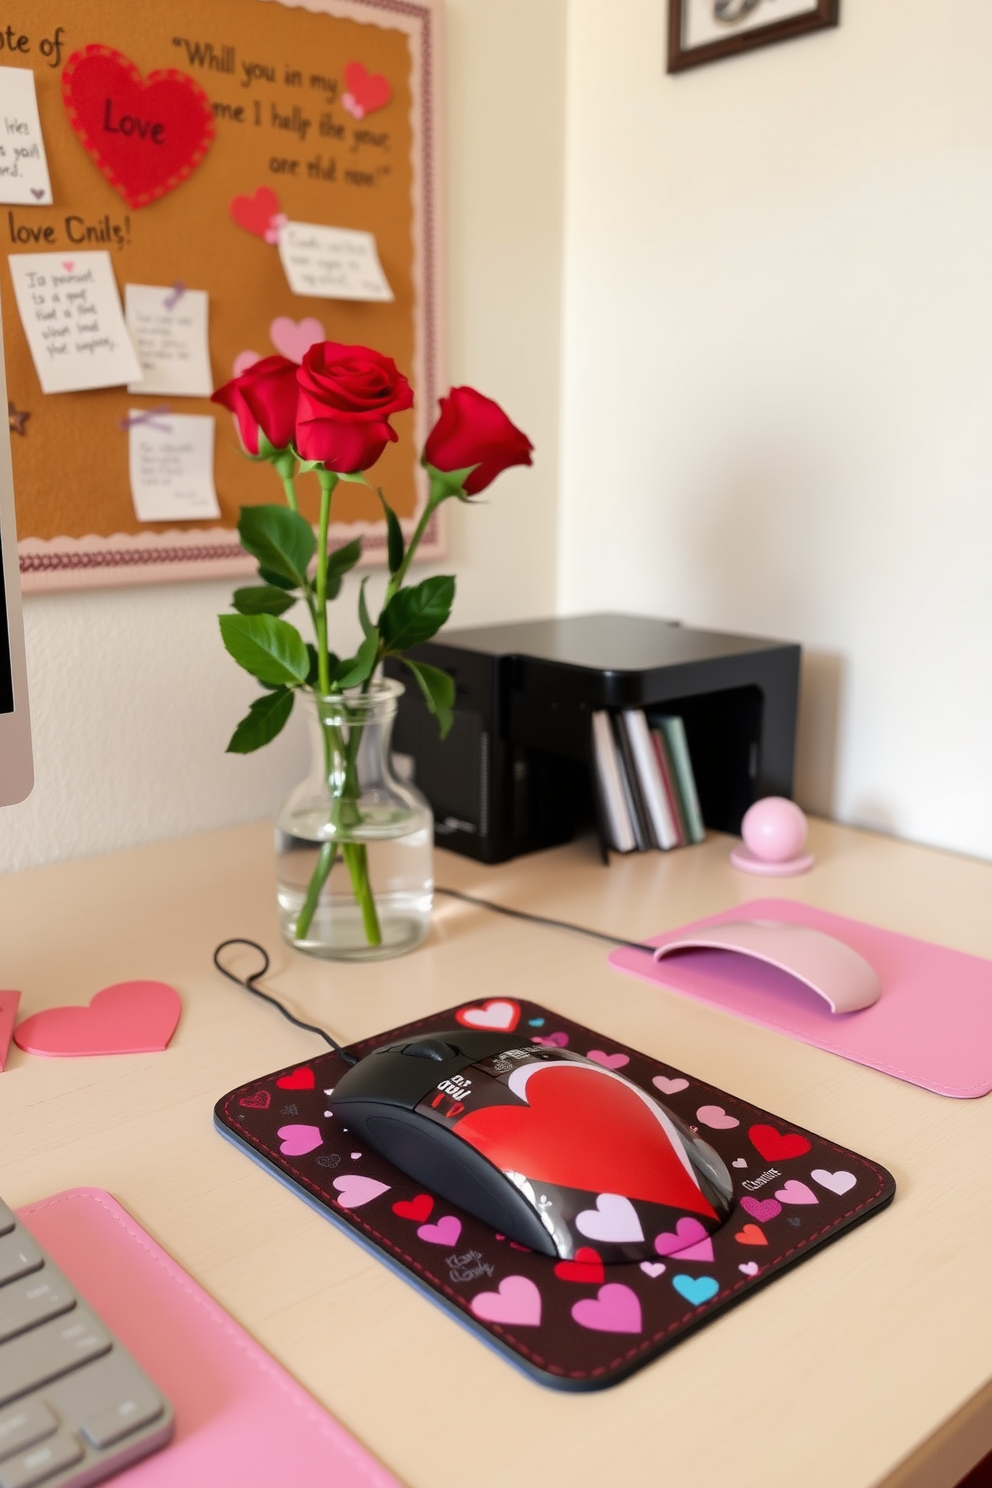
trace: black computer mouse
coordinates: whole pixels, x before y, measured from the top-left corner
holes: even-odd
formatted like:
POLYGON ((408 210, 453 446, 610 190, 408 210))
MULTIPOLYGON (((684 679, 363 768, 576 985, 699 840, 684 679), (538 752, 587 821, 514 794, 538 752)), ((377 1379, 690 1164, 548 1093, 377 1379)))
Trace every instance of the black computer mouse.
POLYGON ((514 1045, 510 1034, 457 1029, 384 1045, 352 1066, 329 1094, 334 1113, 382 1155, 426 1188, 464 1208, 508 1237, 543 1254, 569 1260, 582 1247, 593 1247, 606 1263, 656 1258, 655 1236, 674 1233, 680 1218, 697 1220, 699 1242, 729 1217, 733 1191, 731 1176, 719 1155, 655 1098, 619 1074, 574 1052, 538 1045, 514 1045))

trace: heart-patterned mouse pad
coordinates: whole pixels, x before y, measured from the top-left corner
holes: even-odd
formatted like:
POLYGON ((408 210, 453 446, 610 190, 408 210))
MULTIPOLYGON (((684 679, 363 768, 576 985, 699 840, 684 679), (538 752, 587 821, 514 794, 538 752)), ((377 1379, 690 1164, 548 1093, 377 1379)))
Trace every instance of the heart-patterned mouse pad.
POLYGON ((734 1206, 729 1219, 714 1233, 689 1212, 652 1237, 652 1259, 606 1264, 597 1248, 631 1220, 626 1197, 603 1191, 582 1220, 590 1243, 565 1262, 544 1257, 498 1233, 454 1204, 432 1195, 350 1134, 333 1113, 333 1088, 349 1066, 333 1052, 244 1085, 222 1098, 214 1110, 218 1128, 334 1220, 542 1383, 564 1389, 600 1389, 617 1382, 890 1202, 896 1189, 890 1173, 863 1157, 530 1002, 501 998, 461 1006, 351 1046, 358 1058, 395 1039, 461 1027, 512 1031, 521 1044, 576 1051, 653 1095, 719 1152, 734 1180, 734 1206))

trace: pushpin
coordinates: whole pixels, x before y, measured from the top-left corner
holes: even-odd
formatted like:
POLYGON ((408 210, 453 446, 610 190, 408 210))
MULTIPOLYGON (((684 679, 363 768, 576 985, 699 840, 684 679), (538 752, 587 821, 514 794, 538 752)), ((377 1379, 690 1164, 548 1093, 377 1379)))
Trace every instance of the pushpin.
POLYGON ((754 803, 744 815, 742 823, 743 845, 732 849, 729 860, 735 868, 758 875, 771 876, 785 876, 801 874, 809 869, 815 860, 812 854, 803 852, 807 834, 807 819, 802 810, 793 801, 780 797, 766 797, 754 803))

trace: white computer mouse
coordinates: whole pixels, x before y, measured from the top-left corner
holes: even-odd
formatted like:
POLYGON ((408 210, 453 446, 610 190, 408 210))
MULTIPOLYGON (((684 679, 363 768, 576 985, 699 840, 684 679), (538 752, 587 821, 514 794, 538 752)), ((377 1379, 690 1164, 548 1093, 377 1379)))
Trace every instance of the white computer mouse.
POLYGON ((847 944, 815 928, 792 923, 761 920, 723 921, 698 928, 656 949, 654 955, 657 961, 677 953, 697 949, 711 949, 734 953, 769 964, 796 978, 823 998, 833 1013, 852 1013, 871 1006, 882 995, 878 975, 867 961, 847 944))

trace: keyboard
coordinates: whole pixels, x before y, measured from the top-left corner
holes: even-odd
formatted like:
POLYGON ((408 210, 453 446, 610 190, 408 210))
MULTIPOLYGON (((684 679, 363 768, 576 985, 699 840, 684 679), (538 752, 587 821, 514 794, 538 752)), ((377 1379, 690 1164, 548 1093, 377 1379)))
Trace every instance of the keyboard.
POLYGON ((166 1444, 175 1429, 172 1407, 7 1207, 0 1200, 0 1488, 80 1488, 103 1480, 166 1444))

